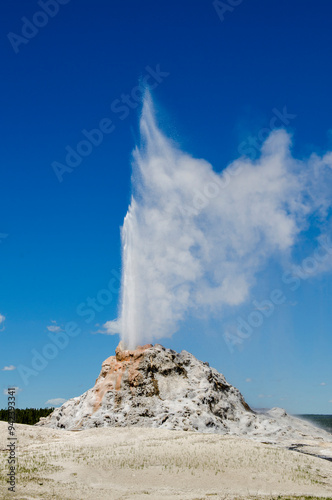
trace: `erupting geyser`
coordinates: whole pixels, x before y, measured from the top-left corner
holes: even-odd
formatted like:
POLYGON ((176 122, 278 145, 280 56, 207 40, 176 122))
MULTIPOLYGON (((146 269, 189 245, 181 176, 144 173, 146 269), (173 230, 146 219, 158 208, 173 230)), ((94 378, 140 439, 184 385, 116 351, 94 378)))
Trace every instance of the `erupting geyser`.
POLYGON ((119 319, 105 324, 108 333, 120 333, 122 339, 114 355, 106 359, 94 387, 79 397, 69 400, 37 425, 76 430, 104 426, 138 426, 243 435, 260 440, 290 444, 320 440, 331 441, 331 435, 287 414, 279 407, 260 415, 251 410, 238 390, 226 381, 224 376, 186 351, 178 353, 159 344, 151 345, 149 341, 174 334, 187 313, 223 314, 225 306, 237 306, 246 300, 256 274, 268 259, 289 254, 299 234, 306 226, 309 215, 315 213, 315 220, 323 218, 330 204, 328 184, 332 157, 330 152, 322 158, 313 155, 306 163, 294 160, 289 151, 290 139, 284 130, 272 132, 263 145, 260 158, 255 161, 240 158, 217 175, 206 161, 195 159, 181 151, 161 133, 155 122, 151 98, 148 92, 145 97, 140 126, 142 145, 134 151, 133 190, 131 203, 122 228, 122 285, 119 319))
POLYGON ((146 91, 140 124, 141 144, 134 152, 131 203, 122 228, 122 284, 119 320, 105 323, 106 333, 119 333, 126 346, 131 349, 141 344, 172 335, 179 327, 186 314, 212 314, 222 316, 226 306, 238 306, 247 300, 257 272, 261 270, 268 259, 289 256, 300 232, 306 227, 309 216, 315 212, 316 221, 324 217, 330 205, 329 188, 332 156, 330 152, 321 158, 314 154, 305 163, 294 159, 290 152, 290 136, 283 130, 274 130, 262 145, 260 158, 253 160, 243 157, 233 162, 220 173, 216 173, 207 161, 194 158, 183 152, 164 136, 157 126, 150 94, 146 91))

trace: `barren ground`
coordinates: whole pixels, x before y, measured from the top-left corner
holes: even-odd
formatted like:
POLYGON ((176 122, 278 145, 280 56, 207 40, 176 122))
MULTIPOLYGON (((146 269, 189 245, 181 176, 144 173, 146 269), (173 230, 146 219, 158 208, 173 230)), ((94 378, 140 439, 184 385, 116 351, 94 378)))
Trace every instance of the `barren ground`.
POLYGON ((5 477, 7 473, 7 423, 0 422, 0 467, 1 473, 0 498, 27 500, 33 499, 82 500, 133 499, 138 500, 147 499, 166 500, 237 499, 332 498, 332 462, 269 445, 235 437, 181 431, 141 428, 99 428, 76 432, 64 431, 16 424, 18 442, 17 448, 18 468, 16 493, 8 492, 5 477))

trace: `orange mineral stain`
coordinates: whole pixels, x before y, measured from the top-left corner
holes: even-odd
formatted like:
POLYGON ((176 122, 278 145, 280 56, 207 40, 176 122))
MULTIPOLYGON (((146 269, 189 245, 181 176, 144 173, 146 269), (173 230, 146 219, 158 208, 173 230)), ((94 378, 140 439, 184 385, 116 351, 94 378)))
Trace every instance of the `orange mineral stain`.
POLYGON ((95 402, 94 404, 93 413, 97 411, 101 405, 102 400, 106 393, 112 390, 120 391, 123 376, 126 375, 133 392, 140 381, 141 375, 138 369, 144 351, 152 347, 152 344, 147 344, 143 346, 139 346, 134 350, 123 350, 121 342, 116 349, 116 355, 108 358, 103 362, 101 372, 95 383, 95 402))

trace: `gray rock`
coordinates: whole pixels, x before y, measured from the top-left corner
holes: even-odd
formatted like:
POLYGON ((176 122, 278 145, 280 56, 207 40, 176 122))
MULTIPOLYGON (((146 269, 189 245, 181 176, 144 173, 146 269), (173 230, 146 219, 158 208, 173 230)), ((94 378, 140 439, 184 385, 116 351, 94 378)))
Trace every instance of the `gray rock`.
POLYGON ((238 435, 244 435, 258 440, 267 439, 276 442, 282 440, 293 440, 301 436, 315 436, 330 440, 331 435, 299 419, 290 416, 282 409, 276 408, 264 413, 256 413, 248 405, 239 391, 226 381, 225 377, 207 363, 202 362, 186 351, 178 353, 159 344, 140 346, 135 350, 125 350, 120 343, 116 350, 116 355, 105 360, 94 387, 80 396, 68 401, 46 418, 35 425, 71 430, 110 426, 121 427, 129 426, 150 427, 238 435))

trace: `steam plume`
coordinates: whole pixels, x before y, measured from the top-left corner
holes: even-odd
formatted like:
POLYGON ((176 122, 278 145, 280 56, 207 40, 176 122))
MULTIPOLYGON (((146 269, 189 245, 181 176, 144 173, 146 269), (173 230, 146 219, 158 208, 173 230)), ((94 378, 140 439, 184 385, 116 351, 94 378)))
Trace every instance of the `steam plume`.
POLYGON ((135 149, 133 156, 132 198, 122 229, 122 287, 119 319, 105 323, 106 333, 120 333, 126 346, 133 348, 138 344, 173 335, 186 315, 195 313, 222 314, 226 306, 237 306, 247 300, 256 275, 272 257, 279 258, 290 253, 300 232, 306 229, 308 217, 313 213, 324 220, 329 206, 329 184, 332 162, 332 152, 320 157, 314 155, 304 163, 294 159, 290 152, 291 138, 284 130, 273 131, 262 146, 260 159, 253 161, 243 157, 233 162, 218 175, 206 160, 195 159, 175 146, 159 129, 156 123, 151 96, 146 92, 140 124, 141 145, 135 149))

